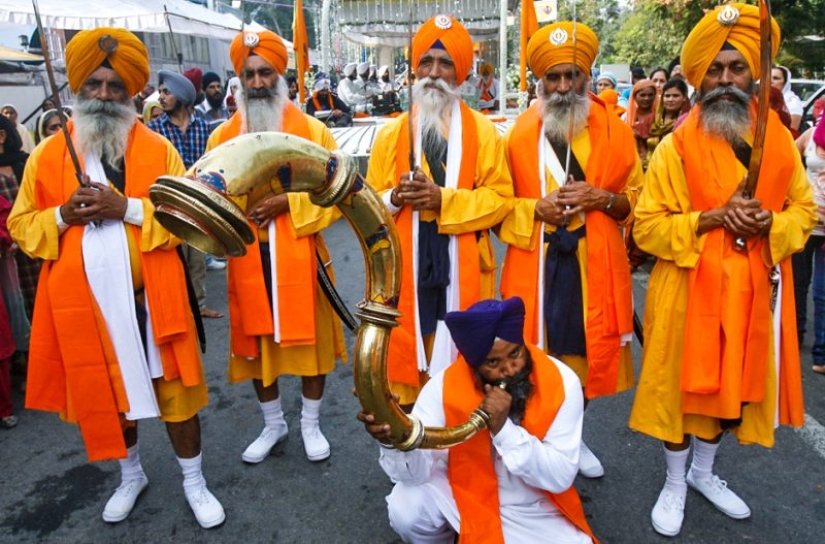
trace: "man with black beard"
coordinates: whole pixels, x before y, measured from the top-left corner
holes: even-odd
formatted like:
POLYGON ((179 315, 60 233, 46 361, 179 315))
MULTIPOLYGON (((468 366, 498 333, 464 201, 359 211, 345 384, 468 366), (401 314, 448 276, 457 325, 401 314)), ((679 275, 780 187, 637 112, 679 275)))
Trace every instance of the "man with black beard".
MULTIPOLYGON (((531 71, 540 76, 537 102, 518 118, 506 138, 509 163, 514 182, 515 206, 500 228, 500 237, 508 246, 500 289, 504 297, 521 296, 527 303, 527 339, 572 368, 584 385, 585 407, 590 399, 615 394, 634 386, 631 346, 633 325, 631 280, 621 230, 632 222, 632 209, 643 180, 632 131, 621 123, 614 110, 590 92, 590 70, 598 51, 598 39, 592 30, 582 23, 558 22, 541 29, 530 38, 526 54, 531 71), (568 145, 572 142, 568 168, 568 145)), ((604 475, 602 464, 582 440, 579 470, 584 477, 596 478, 604 475)))
POLYGON ((423 24, 414 37, 411 61, 415 75, 412 143, 410 139, 410 115, 403 114, 386 124, 375 137, 367 173, 367 182, 380 193, 398 228, 404 257, 402 290, 399 298, 400 326, 392 334, 389 347, 389 378, 403 405, 412 405, 427 371, 437 373, 441 368, 429 366, 431 358, 442 364, 450 363, 455 353, 443 320, 444 313, 468 307, 476 301, 495 297, 496 264, 488 230, 498 224, 509 212, 513 186, 504 159, 504 148, 497 129, 485 116, 472 110, 461 100, 458 90, 474 58, 471 36, 459 21, 449 15, 437 15, 423 24), (414 157, 415 170, 411 172, 410 156, 414 157))
MULTIPOLYGON (((288 431, 279 393, 278 378, 282 375, 301 375, 302 386, 301 432, 306 455, 310 461, 321 461, 330 457, 330 445, 319 427, 320 409, 326 375, 335 368, 336 358, 347 359, 341 323, 316 280, 319 259, 332 275, 331 260, 321 233, 336 217, 334 210, 313 205, 305 192, 267 196, 249 207, 245 196, 236 200, 247 213, 259 243, 243 257, 228 260, 228 281, 230 316, 230 354, 228 374, 230 382, 252 381, 265 423, 262 433, 241 453, 244 463, 261 463, 276 445, 287 437, 288 431)), ((321 122, 303 113, 289 98, 284 72, 287 64, 287 51, 281 37, 270 31, 240 33, 230 44, 230 55, 234 68, 245 83, 237 94, 238 112, 211 135, 207 150, 245 133, 278 131, 295 135, 332 150, 338 147, 329 129, 321 122)))
MULTIPOLYGON (((635 211, 634 235, 639 248, 659 258, 650 278, 645 308, 642 371, 630 419, 631 428, 663 441, 667 472, 665 482, 651 514, 653 528, 662 535, 673 536, 681 532, 688 486, 709 500, 716 508, 735 520, 749 518, 752 510, 712 470, 723 433, 732 433, 740 443, 773 447, 776 425, 802 426, 804 420, 790 255, 803 249, 816 220, 816 205, 793 139, 773 110, 767 115, 764 151, 755 196, 743 194, 750 157, 755 119, 754 77, 761 73, 759 7, 737 3, 721 6, 706 15, 688 36, 681 53, 684 74, 698 92, 698 101, 682 125, 660 143, 651 160, 644 189, 635 211), (693 458, 688 472, 686 467, 693 435, 693 458), (735 247, 737 239, 745 242, 744 251, 735 247)), ((779 26, 772 20, 773 56, 779 47, 779 26)))
POLYGON ((482 300, 464 311, 447 313, 445 321, 459 352, 457 360, 425 384, 412 412, 427 427, 453 426, 465 423, 473 410, 480 409, 488 413, 493 424, 464 443, 445 450, 417 450, 402 452, 391 448, 389 427, 365 412, 357 414, 370 434, 381 443, 380 465, 396 485, 387 499, 390 524, 405 542, 454 542, 456 532, 463 542, 541 542, 590 543, 593 538, 573 483, 576 476, 583 414, 580 381, 563 363, 546 355, 540 348, 523 342, 524 304, 518 297, 504 300, 482 300))
POLYGON ((210 133, 225 120, 229 118, 229 113, 224 104, 223 88, 221 82, 220 76, 213 72, 207 72, 203 75, 202 82, 202 89, 206 99, 195 107, 196 111, 206 122, 210 133))
MULTIPOLYGON (((147 127, 163 136, 173 144, 183 160, 185 168, 189 168, 204 154, 209 133, 206 122, 201 118, 189 112, 196 97, 196 89, 189 79, 175 72, 161 70, 158 75, 159 79, 159 101, 164 111, 162 115, 148 123, 147 127)), ((185 243, 182 248, 195 292, 201 317, 209 318, 222 318, 223 314, 206 306, 206 259, 204 253, 185 243)))
POLYGON ((102 519, 112 524, 126 519, 148 483, 138 452, 138 419, 161 417, 182 470, 184 494, 199 524, 205 528, 221 525, 225 518, 223 507, 207 488, 201 469, 201 438, 198 411, 208 403, 194 320, 190 310, 183 266, 175 250, 179 241, 154 220, 148 189, 160 175, 184 175, 184 165, 172 144, 137 121, 131 99, 149 79, 149 58, 145 47, 135 35, 123 29, 99 28, 75 34, 66 47, 66 64, 69 86, 78 96, 68 128, 75 143, 83 171, 83 183, 80 187, 62 132, 42 142, 28 162, 21 191, 7 223, 21 250, 43 260, 32 331, 26 407, 60 413, 63 419, 78 424, 90 460, 119 459, 122 482, 105 506, 102 519))

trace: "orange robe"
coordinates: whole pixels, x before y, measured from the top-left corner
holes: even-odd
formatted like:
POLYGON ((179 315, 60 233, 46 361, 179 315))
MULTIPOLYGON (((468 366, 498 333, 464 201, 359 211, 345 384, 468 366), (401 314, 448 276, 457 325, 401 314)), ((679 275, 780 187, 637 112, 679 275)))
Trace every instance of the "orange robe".
MULTIPOLYGON (((259 245, 268 241, 268 230, 250 224, 257 237, 245 256, 228 260, 228 287, 230 318, 230 354, 229 379, 233 382, 261 379, 267 387, 281 374, 315 376, 333 371, 336 357, 346 359, 342 327, 316 282, 317 267, 316 250, 326 264, 330 259, 320 231, 337 218, 334 210, 321 208, 310 203, 308 195, 297 193, 288 194, 290 211, 275 218, 278 271, 278 300, 281 336, 281 343, 275 343, 273 313, 268 300, 259 245)), ((318 121, 304 114, 293 103, 288 103, 284 111, 283 131, 307 139, 332 150, 336 148, 334 140, 326 127, 318 121)), ((236 115, 215 130, 208 141, 207 150, 242 134, 242 116, 236 115)), ((237 201, 245 209, 245 197, 237 201)))
MULTIPOLYGON (((487 230, 498 224, 508 213, 512 194, 512 184, 504 159, 503 146, 494 125, 482 115, 473 111, 462 102, 462 163, 457 189, 442 188, 442 208, 437 212, 421 211, 421 221, 437 221, 439 234, 458 236, 460 303, 462 311, 478 300, 495 297, 495 259, 487 230)), ((404 256, 401 293, 399 298, 400 326, 394 329, 390 339, 388 362, 389 381, 412 387, 401 393, 403 403, 411 403, 415 400, 419 378, 417 363, 417 331, 415 323, 412 242, 412 209, 406 205, 395 217, 404 256)), ((408 115, 402 115, 385 125, 377 135, 372 149, 366 181, 375 189, 383 194, 398 185, 401 176, 409 171, 408 115)), ((429 176, 429 167, 423 158, 421 167, 429 176)))
POLYGON ((733 430, 740 442, 773 446, 775 423, 800 426, 804 420, 799 357, 796 334, 791 254, 802 249, 816 221, 816 206, 792 139, 772 111, 769 119, 765 150, 756 196, 774 215, 769 236, 751 239, 746 254, 733 250, 733 236, 721 227, 700 235, 696 234, 700 213, 726 203, 746 173, 726 141, 708 135, 701 128, 696 107, 685 122, 657 146, 648 169, 646 185, 636 209, 635 239, 641 249, 659 257, 650 279, 644 320, 645 338, 641 375, 630 421, 631 428, 669 442, 681 442, 686 433, 710 440, 721 432, 720 419, 742 419, 733 430), (769 270, 777 264, 781 271, 781 316, 771 311, 769 270), (778 317, 778 330, 771 324, 778 317))
MULTIPOLYGON (((632 386, 632 365, 628 344, 622 345, 622 336, 632 332, 632 284, 619 222, 603 212, 595 210, 585 214, 586 236, 579 250, 579 259, 584 262, 582 275, 587 356, 585 373, 569 360, 583 358, 561 357, 580 375, 587 398, 613 394, 632 386)), ((538 301, 545 295, 538 276, 542 223, 534 218, 535 204, 543 196, 540 185, 538 148, 542 123, 540 105, 536 103, 518 118, 507 139, 508 160, 513 174, 516 206, 501 228, 501 237, 508 245, 500 291, 504 298, 519 296, 526 302, 525 337, 529 342, 536 343, 544 323, 539 323, 538 301), (527 239, 518 236, 520 231, 531 232, 527 239)), ((596 97, 591 97, 592 101, 587 126, 582 135, 589 140, 590 152, 586 157, 577 155, 584 169, 588 183, 609 192, 626 195, 633 209, 641 174, 632 133, 609 108, 596 97)), ((576 230, 582 224, 575 218, 567 229, 576 230)), ((547 231, 552 232, 557 227, 546 225, 547 231)), ((632 212, 625 224, 632 220, 632 212)))
MULTIPOLYGON (((55 208, 65 203, 78 186, 64 137, 58 134, 38 147, 28 164, 21 193, 9 219, 10 230, 26 254, 44 259, 38 287, 31 338, 26 399, 26 408, 64 413, 70 421, 78 421, 90 460, 124 458, 126 454, 119 413, 128 412, 128 403, 111 341, 85 276, 81 246, 85 226, 70 226, 61 236, 55 220, 55 208)), ((130 247, 138 249, 139 259, 131 252, 134 289, 143 287, 150 306, 154 340, 160 350, 165 382, 179 381, 184 389, 202 390, 202 401, 196 401, 180 419, 191 417, 205 401, 205 389, 196 332, 190 309, 182 264, 174 248, 180 242, 154 220, 147 189, 163 174, 182 175, 183 166, 179 156, 170 143, 138 122, 131 131, 125 158, 125 197, 143 199, 144 222, 142 227, 125 224, 130 247)), ((167 402, 174 406, 181 399, 167 398, 158 393, 162 413, 167 402)))

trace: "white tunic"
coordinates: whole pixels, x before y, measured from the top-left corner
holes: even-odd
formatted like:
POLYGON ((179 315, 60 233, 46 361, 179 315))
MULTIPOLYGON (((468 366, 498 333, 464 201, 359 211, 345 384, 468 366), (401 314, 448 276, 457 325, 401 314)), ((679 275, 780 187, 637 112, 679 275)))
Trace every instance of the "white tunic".
MULTIPOLYGON (((562 363, 551 358, 561 373, 565 391, 565 399, 545 437, 540 441, 509 419, 492 441, 494 463, 499 485, 499 497, 505 542, 590 543, 590 538, 575 527, 548 499, 542 490, 558 493, 565 491, 572 485, 578 470, 583 413, 583 400, 580 382, 574 372, 562 363)), ((406 452, 381 448, 380 463, 387 475, 399 486, 421 486, 447 522, 456 532, 460 530, 458 512, 447 477, 447 465, 449 450, 417 450, 406 452)), ((422 390, 413 410, 425 426, 443 427, 446 423, 442 400, 444 376, 443 370, 429 380, 422 390)))

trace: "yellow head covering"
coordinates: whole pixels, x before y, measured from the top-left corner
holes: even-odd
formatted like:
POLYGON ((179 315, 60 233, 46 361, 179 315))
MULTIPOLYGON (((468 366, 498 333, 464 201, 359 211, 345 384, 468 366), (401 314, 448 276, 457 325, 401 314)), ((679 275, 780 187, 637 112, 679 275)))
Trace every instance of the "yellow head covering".
POLYGON ((424 23, 416 33, 413 41, 412 52, 412 58, 413 70, 417 70, 421 59, 437 42, 441 43, 453 61, 455 66, 457 85, 463 83, 472 65, 473 59, 473 44, 470 35, 464 26, 454 17, 447 15, 436 15, 424 23))
POLYGON ((261 57, 281 75, 285 72, 288 60, 288 55, 286 47, 282 39, 272 31, 264 30, 260 32, 246 31, 237 35, 230 44, 230 58, 236 73, 241 76, 245 60, 252 53, 261 57))
MULTIPOLYGON (((554 23, 541 28, 533 34, 528 43, 527 50, 527 60, 531 70, 537 77, 541 77, 552 67, 560 64, 573 63, 573 51, 574 23, 567 21, 554 23)), ((589 27, 577 21, 575 25, 576 37, 576 64, 580 70, 589 75, 594 61, 598 53, 599 45, 598 37, 589 27)))
POLYGON ((124 82, 130 96, 137 94, 148 82, 150 74, 148 53, 143 43, 131 31, 115 28, 101 27, 96 29, 81 31, 70 40, 65 51, 65 58, 69 84, 72 91, 77 94, 89 76, 106 61, 124 82))
MULTIPOLYGON (((718 7, 703 18, 691 32, 684 43, 681 54, 681 64, 683 72, 691 84, 696 88, 700 88, 708 69, 726 42, 732 46, 743 55, 749 65, 753 78, 758 80, 761 68, 760 55, 760 30, 759 7, 738 3, 733 3, 718 7)), ((771 59, 775 57, 780 44, 780 28, 773 17, 771 23, 772 46, 771 59)))

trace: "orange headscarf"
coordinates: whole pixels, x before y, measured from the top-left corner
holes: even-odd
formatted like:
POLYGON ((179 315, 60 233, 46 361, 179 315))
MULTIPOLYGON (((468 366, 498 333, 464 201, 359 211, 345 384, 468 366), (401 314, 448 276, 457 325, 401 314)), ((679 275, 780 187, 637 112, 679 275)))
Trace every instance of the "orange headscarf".
MULTIPOLYGON (((655 83, 649 79, 644 79, 637 82, 633 87, 628 104, 627 110, 626 123, 635 129, 637 122, 637 112, 638 106, 636 100, 636 95, 642 90, 648 88, 653 88, 655 94, 656 88, 655 83)), ((651 123, 658 104, 658 98, 654 93, 654 102, 648 115, 650 118, 647 124, 647 128, 648 130, 651 123)))
POLYGON ((148 53, 144 45, 135 34, 124 29, 101 27, 96 29, 81 31, 70 40, 65 51, 65 58, 69 85, 72 91, 77 94, 88 77, 106 61, 123 81, 130 96, 134 95, 144 88, 149 79, 150 73, 148 53))
MULTIPOLYGON (((684 43, 681 54, 681 64, 683 72, 691 84, 697 88, 701 87, 707 70, 726 42, 730 44, 745 57, 755 80, 759 77, 761 65, 760 58, 760 30, 759 7, 738 3, 719 6, 713 11, 706 14, 691 32, 684 43)), ((772 46, 771 59, 775 58, 780 44, 781 32, 776 20, 772 18, 771 23, 772 46)))
POLYGON ((237 35, 231 43, 229 53, 235 72, 240 76, 243 70, 244 63, 247 57, 254 53, 262 58, 268 63, 281 75, 285 72, 288 60, 288 55, 286 47, 282 39, 272 31, 264 30, 260 32, 246 31, 237 35))
MULTIPOLYGON (((542 77, 553 66, 573 62, 574 24, 568 21, 554 23, 541 28, 533 34, 528 43, 526 54, 531 71, 538 77, 542 77)), ((576 64, 582 72, 589 75, 590 71, 599 49, 599 40, 595 33, 587 26, 578 22, 575 25, 576 52, 575 57, 576 64)))
POLYGON ((448 15, 436 15, 424 23, 417 32, 413 40, 412 55, 413 70, 417 70, 420 60, 433 46, 437 42, 441 43, 455 64, 456 76, 456 81, 458 85, 462 84, 466 78, 473 63, 473 45, 471 37, 465 27, 456 19, 448 15))

